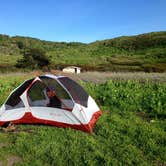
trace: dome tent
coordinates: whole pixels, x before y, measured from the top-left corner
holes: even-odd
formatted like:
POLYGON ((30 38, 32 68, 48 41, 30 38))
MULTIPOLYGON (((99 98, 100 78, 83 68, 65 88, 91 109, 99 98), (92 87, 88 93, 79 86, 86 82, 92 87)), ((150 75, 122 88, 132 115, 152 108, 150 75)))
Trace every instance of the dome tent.
POLYGON ((71 79, 65 76, 57 76, 49 74, 50 75, 39 76, 35 78, 27 80, 20 85, 20 86, 13 90, 5 102, 0 109, 0 126, 1 126, 8 122, 11 122, 15 124, 44 124, 51 125, 59 127, 68 127, 80 130, 91 133, 94 125, 97 120, 102 113, 97 105, 90 95, 84 90, 82 86, 81 86, 71 79), (49 89, 56 93, 51 99, 47 91, 49 89), (59 106, 56 106, 55 101, 56 103, 58 99, 59 102, 59 106), (53 103, 52 105, 48 104, 52 101, 53 103), (53 99, 56 97, 56 100, 53 99))

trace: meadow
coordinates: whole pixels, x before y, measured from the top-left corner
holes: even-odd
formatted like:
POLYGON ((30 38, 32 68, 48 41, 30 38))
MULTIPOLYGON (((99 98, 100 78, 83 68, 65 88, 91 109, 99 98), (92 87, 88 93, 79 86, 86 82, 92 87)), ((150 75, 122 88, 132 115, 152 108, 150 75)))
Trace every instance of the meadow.
MULTIPOLYGON (((108 80, 107 82, 99 84, 81 81, 81 83, 84 87, 96 101, 103 112, 103 114, 98 121, 95 126, 93 134, 88 134, 77 130, 38 125, 21 125, 17 126, 17 130, 14 132, 5 133, 0 129, 0 165, 6 165, 12 162, 16 165, 23 166, 43 165, 45 166, 54 165, 58 166, 65 165, 81 166, 88 165, 94 166, 99 165, 148 165, 166 165, 166 120, 166 83, 147 80, 143 81, 135 80, 108 80)), ((20 84, 24 80, 32 76, 31 74, 26 74, 24 75, 9 76, 1 75, 0 78, 0 104, 2 104, 13 88, 20 84)))

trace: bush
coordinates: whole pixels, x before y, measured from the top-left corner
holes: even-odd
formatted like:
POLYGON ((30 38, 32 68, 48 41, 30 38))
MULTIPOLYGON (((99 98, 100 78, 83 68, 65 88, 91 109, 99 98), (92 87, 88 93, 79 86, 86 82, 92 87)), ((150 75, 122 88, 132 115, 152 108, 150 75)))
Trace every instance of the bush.
POLYGON ((36 69, 40 68, 40 69, 44 67, 49 65, 50 63, 50 61, 48 57, 46 56, 44 51, 40 49, 32 48, 25 52, 22 59, 17 61, 16 67, 21 68, 27 68, 36 69))

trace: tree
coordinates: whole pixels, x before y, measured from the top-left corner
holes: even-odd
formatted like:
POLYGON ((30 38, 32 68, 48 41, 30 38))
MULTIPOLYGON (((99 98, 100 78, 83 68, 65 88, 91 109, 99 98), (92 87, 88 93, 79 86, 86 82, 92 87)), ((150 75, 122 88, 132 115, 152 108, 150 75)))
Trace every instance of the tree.
POLYGON ((23 49, 24 47, 24 45, 22 41, 17 41, 16 43, 19 49, 23 49))
POLYGON ((46 55, 45 52, 41 49, 36 48, 32 48, 26 51, 25 52, 22 59, 17 61, 16 67, 21 68, 27 68, 36 69, 40 68, 40 69, 49 65, 50 64, 50 60, 49 59, 46 55))

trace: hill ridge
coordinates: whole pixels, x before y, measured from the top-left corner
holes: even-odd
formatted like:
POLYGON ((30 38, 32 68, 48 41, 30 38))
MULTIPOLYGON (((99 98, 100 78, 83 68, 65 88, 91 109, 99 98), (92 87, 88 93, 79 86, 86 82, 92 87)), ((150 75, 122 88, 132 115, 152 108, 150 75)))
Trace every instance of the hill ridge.
POLYGON ((7 68, 10 66, 14 67, 16 63, 28 49, 34 48, 41 49, 46 52, 46 54, 50 59, 52 63, 50 68, 56 69, 60 69, 65 66, 72 65, 77 65, 81 67, 85 70, 115 71, 150 71, 161 72, 166 71, 166 31, 161 31, 159 32, 153 32, 147 33, 131 36, 122 36, 111 39, 102 40, 93 42, 88 44, 79 42, 59 42, 47 41, 35 38, 19 36, 15 36, 11 37, 7 35, 0 35, 0 53, 1 59, 0 68, 7 68))

